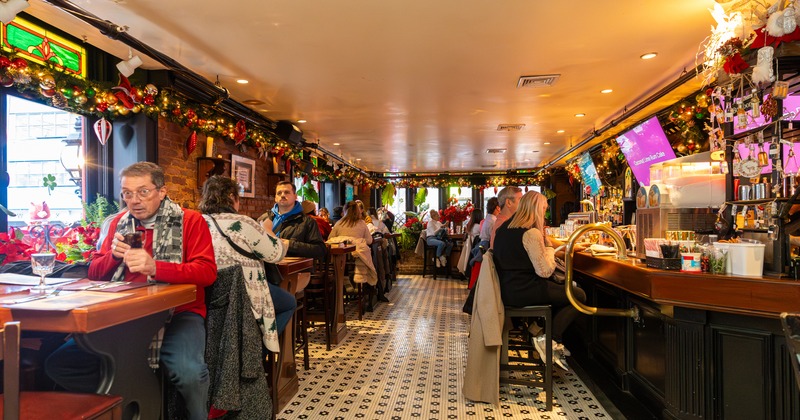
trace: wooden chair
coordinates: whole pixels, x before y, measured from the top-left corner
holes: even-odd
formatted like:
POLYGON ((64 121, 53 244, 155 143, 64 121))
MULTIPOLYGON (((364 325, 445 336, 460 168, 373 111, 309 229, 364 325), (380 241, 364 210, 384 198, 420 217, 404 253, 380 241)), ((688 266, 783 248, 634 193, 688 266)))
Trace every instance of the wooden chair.
POLYGON ((307 321, 307 327, 316 322, 322 322, 325 328, 326 342, 326 350, 330 352, 332 341, 333 333, 335 326, 334 314, 335 296, 335 280, 331 265, 331 257, 328 252, 324 258, 320 260, 315 260, 315 270, 311 277, 310 282, 304 293, 305 297, 305 313, 307 321))
POLYGON ((503 333, 503 342, 500 365, 501 371, 525 371, 530 372, 530 379, 517 379, 501 376, 500 383, 523 385, 530 387, 540 386, 544 388, 546 399, 546 410, 551 412, 553 401, 553 381, 552 377, 553 363, 551 306, 546 305, 517 308, 505 306, 505 314, 506 318, 503 333), (540 360, 533 357, 535 349, 529 339, 527 331, 521 331, 516 334, 510 334, 510 326, 511 318, 539 318, 544 319, 545 327, 545 355, 540 355, 540 360), (524 351, 527 357, 509 356, 509 350, 521 355, 520 351, 524 351), (537 371, 542 373, 542 379, 533 379, 537 371))
POLYGON ((77 419, 118 420, 122 418, 122 397, 116 396, 59 392, 20 392, 19 386, 20 322, 9 322, 4 325, 0 335, 2 342, 2 358, 4 363, 3 382, 4 387, 0 407, 3 413, 3 420, 32 419, 77 419))

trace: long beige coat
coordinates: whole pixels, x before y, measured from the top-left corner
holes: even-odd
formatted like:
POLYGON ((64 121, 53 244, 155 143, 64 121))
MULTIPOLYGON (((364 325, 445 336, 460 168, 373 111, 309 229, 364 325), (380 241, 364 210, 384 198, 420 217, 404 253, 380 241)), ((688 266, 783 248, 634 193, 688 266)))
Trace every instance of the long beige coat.
POLYGON ((502 333, 505 316, 497 274, 490 251, 484 255, 476 286, 473 306, 473 310, 468 343, 468 354, 463 387, 462 391, 465 397, 473 401, 489 402, 498 405, 499 400, 500 361, 502 342, 502 333))

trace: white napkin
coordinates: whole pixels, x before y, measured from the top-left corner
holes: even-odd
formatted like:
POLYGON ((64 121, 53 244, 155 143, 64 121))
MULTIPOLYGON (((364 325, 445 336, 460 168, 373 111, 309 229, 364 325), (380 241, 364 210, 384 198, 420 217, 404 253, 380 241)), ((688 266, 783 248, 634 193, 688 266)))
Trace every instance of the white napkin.
POLYGON ((589 247, 590 253, 591 251, 592 256, 613 256, 617 254, 616 248, 597 244, 594 244, 589 247))

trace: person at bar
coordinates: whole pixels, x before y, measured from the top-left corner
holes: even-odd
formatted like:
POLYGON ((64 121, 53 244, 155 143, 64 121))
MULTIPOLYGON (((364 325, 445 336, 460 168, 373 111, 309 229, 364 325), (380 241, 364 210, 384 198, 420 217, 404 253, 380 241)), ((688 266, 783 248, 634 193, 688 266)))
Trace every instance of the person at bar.
POLYGON ((498 227, 513 216, 517 209, 519 201, 522 196, 522 192, 521 188, 514 186, 506 186, 498 195, 498 204, 501 209, 497 215, 493 224, 490 239, 490 248, 494 249, 495 234, 498 227))
POLYGON ((234 179, 217 175, 209 178, 204 185, 199 208, 208 223, 213 242, 218 270, 234 265, 241 265, 244 273, 245 285, 251 304, 252 311, 262 332, 265 347, 274 352, 280 351, 278 336, 286 327, 296 308, 296 298, 279 286, 270 282, 266 275, 263 262, 276 263, 283 259, 287 249, 286 240, 279 240, 271 228, 271 222, 267 220, 261 225, 248 216, 238 214, 240 202, 238 192, 239 185, 234 179), (240 249, 251 255, 245 255, 231 245, 231 241, 240 249))
MULTIPOLYGON (((563 333, 579 314, 569 301, 563 284, 559 284, 550 279, 556 268, 556 257, 563 258, 563 249, 557 253, 544 233, 545 221, 545 213, 548 207, 547 199, 540 193, 531 190, 518 201, 518 208, 514 215, 496 229, 494 241, 494 260, 498 275, 502 300, 504 305, 514 307, 548 304, 554 308, 552 335, 555 342, 553 346, 555 363, 565 370, 569 370, 566 359, 570 352, 561 344, 563 333)), ((544 355, 545 339, 543 334, 533 336, 532 341, 540 355, 544 355)), ((574 290, 576 299, 583 302, 587 299, 584 291, 576 286, 574 290)), ((539 333, 541 329, 532 324, 527 329, 533 334, 539 333)))
POLYGON ((487 249, 489 249, 491 236, 496 218, 501 210, 497 197, 492 197, 487 202, 487 207, 486 216, 480 228, 480 232, 479 234, 480 240, 479 244, 487 249))
POLYGON ((326 250, 326 246, 316 222, 304 213, 301 203, 297 201, 296 187, 290 181, 279 181, 276 186, 276 203, 272 210, 260 216, 258 220, 261 224, 266 219, 272 220, 272 229, 280 238, 289 240, 289 247, 286 255, 290 257, 299 257, 319 259, 324 257, 326 250))
POLYGON ((323 238, 323 240, 327 240, 330 234, 332 227, 328 221, 321 217, 316 215, 316 207, 314 203, 305 199, 301 204, 301 205, 305 214, 316 222, 323 238))
POLYGON ((330 218, 330 214, 327 208, 325 207, 321 207, 318 212, 318 216, 325 220, 332 228, 332 224, 330 218))
MULTIPOLYGON (((109 234, 89 267, 88 277, 94 280, 144 282, 149 280, 180 284, 193 284, 197 286, 195 301, 178 307, 165 327, 160 349, 160 363, 166 371, 166 375, 183 398, 188 418, 192 420, 205 420, 208 415, 207 398, 209 379, 204 354, 206 338, 205 323, 205 288, 215 282, 217 270, 211 236, 207 224, 199 212, 183 208, 168 198, 163 169, 154 163, 138 162, 121 170, 121 196, 128 210, 118 214, 109 226, 109 234), (135 248, 126 242, 126 233, 133 234, 131 226, 142 235, 140 248, 135 248)), ((46 359, 45 371, 54 382, 70 391, 95 392, 99 386, 101 367, 101 358, 78 347, 74 340, 70 339, 46 359)))

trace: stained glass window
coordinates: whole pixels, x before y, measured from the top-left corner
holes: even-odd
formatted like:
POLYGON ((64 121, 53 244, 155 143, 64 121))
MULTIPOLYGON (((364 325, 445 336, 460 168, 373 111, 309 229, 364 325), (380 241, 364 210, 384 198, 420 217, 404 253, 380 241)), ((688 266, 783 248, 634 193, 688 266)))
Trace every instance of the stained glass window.
POLYGON ((26 59, 43 65, 47 64, 54 65, 75 76, 84 79, 86 78, 86 50, 76 43, 54 34, 43 28, 18 17, 7 24, 0 25, 2 32, 2 50, 12 52, 26 59))

